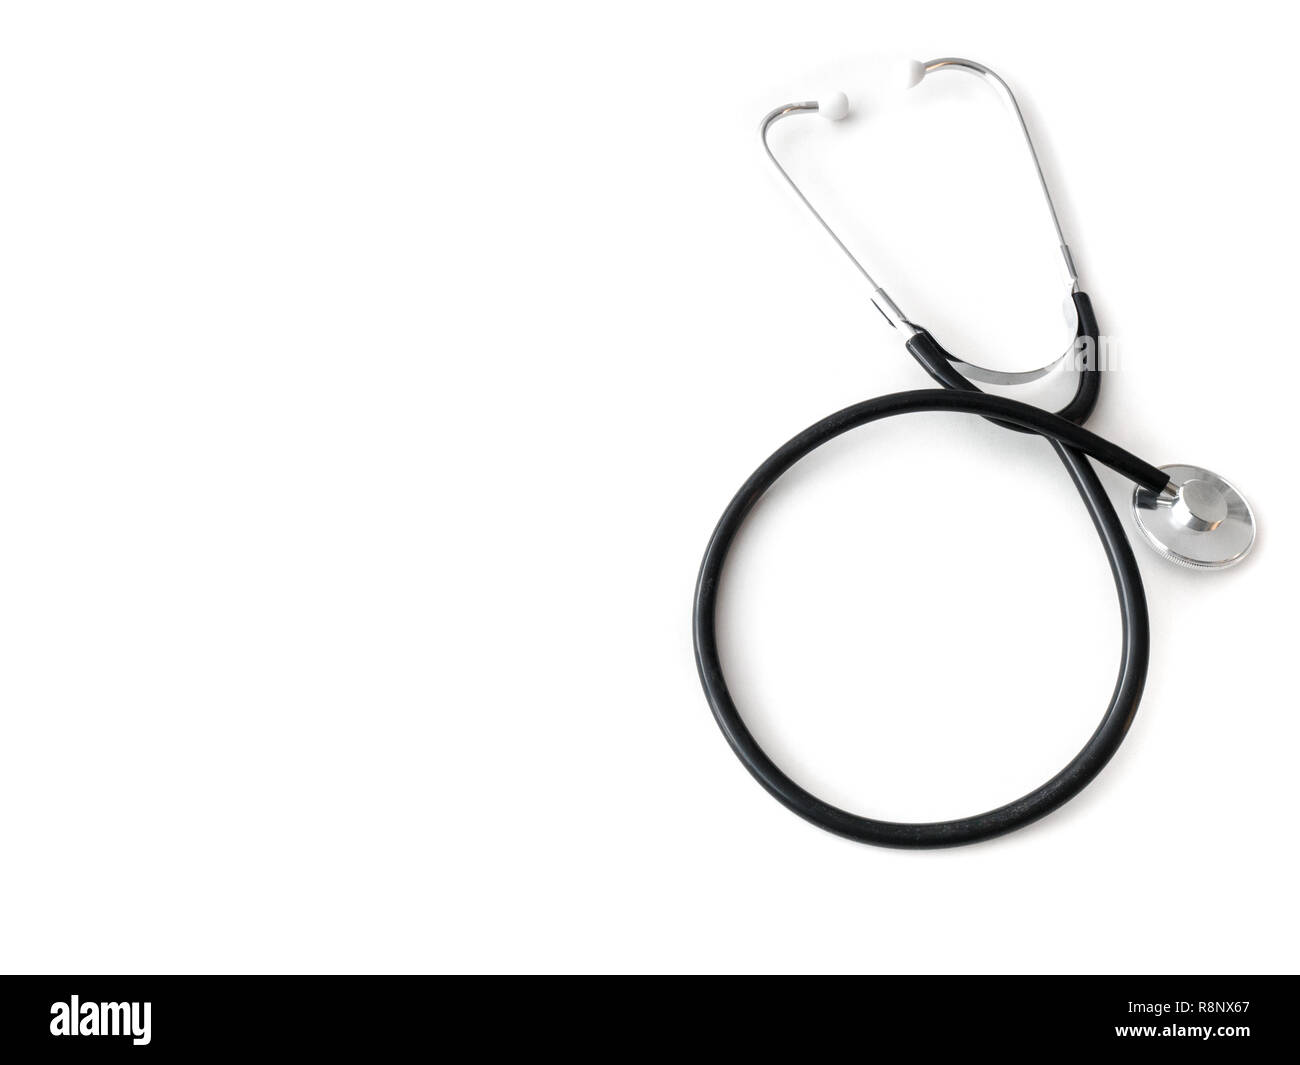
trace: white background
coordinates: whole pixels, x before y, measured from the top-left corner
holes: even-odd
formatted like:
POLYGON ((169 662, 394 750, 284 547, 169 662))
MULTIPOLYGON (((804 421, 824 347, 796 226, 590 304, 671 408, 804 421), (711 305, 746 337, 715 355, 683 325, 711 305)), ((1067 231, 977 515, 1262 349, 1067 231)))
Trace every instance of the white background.
MULTIPOLYGON (((531 971, 1246 972, 1296 969, 1295 412, 1296 86, 1276 44, 1295 37, 1294 16, 1277 5, 789 3, 705 4, 47 4, 5 8, 0 41, 0 966, 19 971, 531 971), (1220 574, 1177 571, 1137 542, 1155 639, 1147 694, 1125 747, 1085 794, 1036 826, 980 847, 917 854, 860 847, 805 824, 768 797, 735 760, 706 709, 692 659, 688 612, 698 560, 722 507, 759 460, 805 425, 850 402, 927 383, 867 301, 867 289, 762 158, 755 127, 767 109, 842 85, 864 109, 843 127, 785 125, 775 142, 902 305, 963 353, 1046 352, 1061 333, 1051 240, 1004 117, 978 81, 951 75, 940 106, 873 93, 876 55, 971 56, 1000 71, 1020 93, 1085 284, 1122 355, 1091 426, 1155 462, 1201 463, 1232 478, 1256 507, 1262 539, 1247 564, 1220 574)), ((816 792, 865 814, 906 820, 963 816, 1015 798, 1064 765, 1096 724, 1113 687, 1120 628, 1106 562, 1065 475, 1042 442, 937 413, 854 432, 799 467, 761 506, 732 559, 722 626, 729 676, 749 722, 782 764, 816 792)), ((1128 485, 1103 474, 1127 525, 1128 485)))

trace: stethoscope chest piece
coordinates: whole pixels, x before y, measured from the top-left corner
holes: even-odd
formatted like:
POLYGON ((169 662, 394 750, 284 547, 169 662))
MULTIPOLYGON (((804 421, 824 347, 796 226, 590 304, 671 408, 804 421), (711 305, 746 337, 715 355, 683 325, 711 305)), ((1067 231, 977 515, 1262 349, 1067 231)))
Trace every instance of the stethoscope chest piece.
POLYGON ((1226 568, 1242 560, 1249 552, 1255 540, 1255 518, 1247 502, 1231 484, 1217 474, 1199 467, 1186 465, 1167 465, 1159 468, 1170 476, 1170 488, 1158 493, 1140 486, 1135 488, 1132 503, 1137 526, 1152 547, 1162 556, 1175 564, 1198 569, 1226 568))

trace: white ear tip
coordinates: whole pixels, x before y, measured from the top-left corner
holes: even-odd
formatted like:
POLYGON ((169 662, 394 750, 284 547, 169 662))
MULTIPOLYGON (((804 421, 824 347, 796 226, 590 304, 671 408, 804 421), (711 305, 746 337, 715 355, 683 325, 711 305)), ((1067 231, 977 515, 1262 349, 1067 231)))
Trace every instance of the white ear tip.
POLYGON ((836 91, 819 100, 818 107, 819 114, 828 119, 834 121, 842 120, 849 112, 849 102, 844 92, 836 91))
POLYGON ((910 61, 907 65, 905 80, 905 86, 909 88, 913 87, 920 83, 924 77, 926 72, 925 66, 921 62, 915 61, 910 61))

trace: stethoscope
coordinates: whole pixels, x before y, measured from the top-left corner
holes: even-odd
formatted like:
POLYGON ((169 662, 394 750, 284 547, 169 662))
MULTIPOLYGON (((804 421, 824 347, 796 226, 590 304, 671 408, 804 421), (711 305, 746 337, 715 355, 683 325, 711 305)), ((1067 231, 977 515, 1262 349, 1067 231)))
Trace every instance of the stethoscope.
MULTIPOLYGON (((1012 385, 1042 377, 1063 364, 1070 352, 1037 369, 1012 372, 988 369, 957 359, 900 309, 813 206, 772 152, 767 134, 778 120, 814 112, 835 121, 848 115, 848 98, 838 92, 824 100, 789 104, 771 111, 760 124, 763 148, 791 188, 870 285, 874 306, 904 337, 908 352, 942 388, 889 394, 849 406, 806 428, 771 455, 745 482, 725 510, 706 549, 694 596, 694 643, 699 674, 713 714, 735 753, 758 782, 789 809, 824 829, 861 842, 896 847, 942 847, 983 841, 1020 828, 1052 812, 1086 787, 1114 755, 1134 719, 1145 682, 1149 656, 1149 623, 1143 585, 1129 541, 1089 457, 1135 482, 1132 505, 1137 527, 1154 550, 1171 562, 1196 569, 1224 568, 1240 562, 1255 540, 1255 519, 1245 499, 1223 477, 1190 464, 1156 467, 1082 427, 1099 399, 1100 375, 1096 360, 1084 360, 1073 397, 1057 413, 980 391, 969 378, 1012 385), (1049 441, 1081 495, 1110 563, 1122 613, 1122 651, 1117 684, 1100 724, 1077 755, 1045 784, 1013 802, 974 816, 941 822, 907 823, 876 820, 842 810, 813 795, 790 778, 759 745, 730 694, 720 662, 716 625, 719 592, 729 549, 752 508, 783 474, 815 449, 846 432, 876 420, 919 411, 954 411, 980 415, 1009 430, 1039 434, 1049 441)), ((981 76, 997 90, 1020 125, 1056 234, 1077 319, 1076 345, 1097 347, 1099 331, 1089 298, 1079 287, 1078 275, 1023 115, 1007 83, 989 68, 970 60, 947 58, 909 65, 909 86, 940 70, 963 70, 981 76)))

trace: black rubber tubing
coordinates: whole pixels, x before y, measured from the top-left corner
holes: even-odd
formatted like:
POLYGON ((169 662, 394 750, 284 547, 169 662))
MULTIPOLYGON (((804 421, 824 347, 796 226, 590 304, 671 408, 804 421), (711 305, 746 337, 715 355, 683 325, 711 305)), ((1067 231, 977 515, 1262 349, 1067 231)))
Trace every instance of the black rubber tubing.
MULTIPOLYGON (((914 355, 946 388, 897 393, 858 403, 817 422, 776 451, 747 480, 723 513, 706 550, 696 587, 693 618, 696 661, 706 697, 723 734, 745 767, 773 796, 798 815, 831 832, 864 843, 903 848, 929 848, 962 845, 990 839, 1028 825, 1060 807, 1090 783, 1114 755, 1132 723, 1144 687, 1149 657, 1149 621, 1144 591, 1129 541, 1087 455, 1156 492, 1168 485, 1168 477, 1158 469, 1068 419, 1021 402, 982 393, 951 367, 951 358, 923 331, 907 345, 914 355), (1049 781, 1015 801, 975 816, 940 822, 907 823, 878 820, 846 812, 816 797, 788 777, 763 750, 745 724, 726 684, 717 647, 716 616, 719 587, 728 552, 748 513, 771 486, 800 459, 841 434, 881 418, 921 411, 952 411, 980 415, 1006 427, 1036 433, 1048 439, 1071 476, 1098 533, 1114 578, 1122 617, 1121 659, 1115 688, 1103 719, 1078 754, 1049 781)), ((1074 418, 1085 418, 1097 400, 1096 368, 1083 372, 1075 398, 1066 409, 1074 418)), ((1080 313, 1080 335, 1086 324, 1080 313)), ((1096 325, 1087 306, 1093 333, 1096 325)))
MULTIPOLYGON (((1078 370, 1078 381, 1074 395, 1066 405, 1057 411, 1058 416, 1082 426, 1098 403, 1101 377, 1095 355, 1098 349, 1099 329, 1090 299, 1084 292, 1072 293, 1077 315, 1076 341, 1090 345, 1094 354, 1094 360, 1078 370)), ((977 387, 962 375, 953 364, 958 360, 948 352, 922 327, 913 327, 921 330, 906 343, 908 350, 927 373, 945 388, 968 391, 980 391, 977 387)), ((1032 432, 1033 430, 1001 421, 1000 426, 1019 432, 1032 432)))

